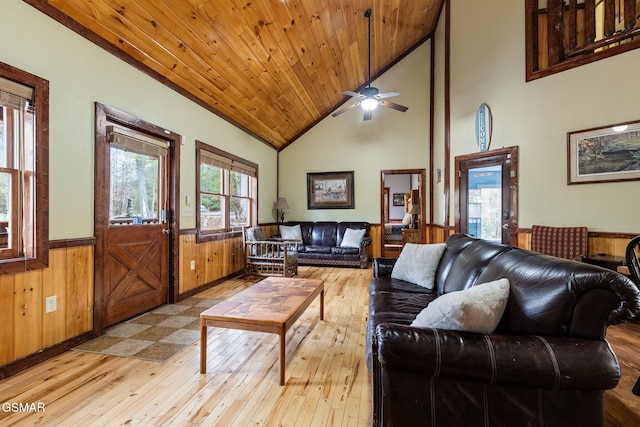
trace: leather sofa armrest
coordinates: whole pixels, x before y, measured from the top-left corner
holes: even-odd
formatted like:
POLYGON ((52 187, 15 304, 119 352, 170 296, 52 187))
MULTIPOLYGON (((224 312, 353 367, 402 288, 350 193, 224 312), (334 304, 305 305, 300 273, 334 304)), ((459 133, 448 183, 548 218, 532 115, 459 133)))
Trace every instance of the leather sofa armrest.
POLYGON ((375 258, 373 262, 373 275, 375 278, 390 277, 394 266, 398 258, 375 258))
POLYGON ((412 370, 435 377, 453 378, 492 384, 514 385, 552 390, 603 390, 616 387, 620 377, 620 369, 614 354, 606 341, 561 337, 492 335, 437 329, 419 328, 390 323, 382 323, 377 326, 373 343, 380 370, 412 370))

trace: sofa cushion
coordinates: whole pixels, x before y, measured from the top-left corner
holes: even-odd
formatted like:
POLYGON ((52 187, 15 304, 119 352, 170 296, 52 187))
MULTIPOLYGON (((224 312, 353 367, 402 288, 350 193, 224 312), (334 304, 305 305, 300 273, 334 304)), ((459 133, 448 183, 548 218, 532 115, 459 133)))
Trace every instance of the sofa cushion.
POLYGON ((331 253, 335 254, 346 255, 350 254, 355 255, 359 254, 360 250, 359 248, 355 247, 334 247, 332 248, 331 249, 331 253))
POLYGON ((446 277, 440 276, 440 272, 437 273, 438 280, 436 290, 441 294, 467 289, 475 285, 495 280, 503 276, 492 277, 488 280, 479 280, 479 276, 489 264, 493 260, 500 254, 513 250, 512 247, 498 243, 482 240, 473 239, 470 244, 464 245, 461 251, 453 258, 442 257, 442 261, 438 269, 444 269, 448 270, 446 277), (443 265, 445 261, 451 264, 447 266, 443 265))
POLYGON ((462 291, 451 292, 440 296, 434 300, 419 313, 411 325, 421 327, 465 331, 487 334, 492 333, 496 328, 504 312, 508 300, 510 285, 508 280, 503 278, 495 281, 478 285, 462 291))
POLYGON ((366 232, 366 229, 357 229, 359 230, 349 228, 346 229, 342 240, 340 244, 340 248, 359 248, 362 240, 366 232))
POLYGON ((288 226, 284 225, 280 225, 279 228, 280 234, 283 239, 302 241, 302 234, 300 225, 288 226))
MULTIPOLYGON (((332 247, 337 246, 337 232, 338 222, 315 222, 312 229, 310 242, 308 244, 310 246, 319 246, 332 247)), ((305 245, 307 243, 305 240, 305 245)))
POLYGON ((308 253, 329 254, 332 252, 332 247, 328 246, 306 246, 305 248, 305 252, 308 253))
POLYGON ((407 243, 403 248, 391 274, 391 278, 404 280, 433 290, 435 274, 441 257, 445 249, 446 244, 417 244, 407 243))

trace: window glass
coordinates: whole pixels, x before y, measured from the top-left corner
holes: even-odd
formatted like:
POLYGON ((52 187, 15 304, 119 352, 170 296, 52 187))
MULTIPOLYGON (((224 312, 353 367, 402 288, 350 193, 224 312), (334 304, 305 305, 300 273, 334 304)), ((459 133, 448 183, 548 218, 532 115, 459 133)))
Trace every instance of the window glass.
POLYGON ((235 231, 245 226, 256 225, 257 195, 257 165, 241 159, 202 143, 197 143, 199 165, 198 188, 197 199, 199 203, 198 222, 198 235, 201 237, 207 234, 211 235, 235 231))
POLYGON ((160 215, 159 196, 160 156, 148 155, 133 152, 112 146, 110 150, 111 164, 111 192, 110 219, 112 223, 125 219, 140 219, 146 223, 155 223, 159 221, 160 215))
POLYGON ((237 228, 246 226, 250 225, 249 223, 249 219, 250 199, 242 198, 232 197, 230 201, 231 201, 230 210, 230 219, 232 228, 237 228))
POLYGON ((48 150, 48 140, 45 126, 48 122, 48 81, 5 64, 0 69, 0 259, 3 274, 46 267, 48 260, 47 242, 48 216, 48 174, 46 158, 48 150))

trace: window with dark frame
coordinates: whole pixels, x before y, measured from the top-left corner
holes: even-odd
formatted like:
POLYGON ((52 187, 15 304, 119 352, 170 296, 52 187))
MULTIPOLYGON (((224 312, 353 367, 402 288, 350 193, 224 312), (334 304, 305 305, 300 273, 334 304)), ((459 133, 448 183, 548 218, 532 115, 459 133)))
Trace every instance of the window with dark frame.
POLYGON ((0 267, 3 274, 47 267, 48 263, 48 180, 48 102, 49 90, 48 81, 0 62, 0 267))
POLYGON ((218 236, 240 231, 243 227, 257 225, 257 179, 258 165, 198 141, 196 145, 197 149, 197 193, 196 198, 198 202, 197 211, 197 226, 199 238, 206 238, 212 236, 218 236))

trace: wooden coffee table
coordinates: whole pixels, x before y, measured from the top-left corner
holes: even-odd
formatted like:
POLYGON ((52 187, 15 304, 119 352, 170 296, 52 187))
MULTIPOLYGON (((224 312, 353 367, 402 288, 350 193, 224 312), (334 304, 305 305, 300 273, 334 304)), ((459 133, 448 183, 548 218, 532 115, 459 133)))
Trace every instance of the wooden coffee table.
POLYGON ((275 333, 279 334, 280 350, 280 386, 285 384, 285 338, 286 332, 311 303, 318 294, 320 295, 320 319, 324 320, 324 286, 322 280, 291 278, 269 277, 248 288, 200 314, 200 345, 200 373, 206 373, 207 341, 207 326, 275 333))

